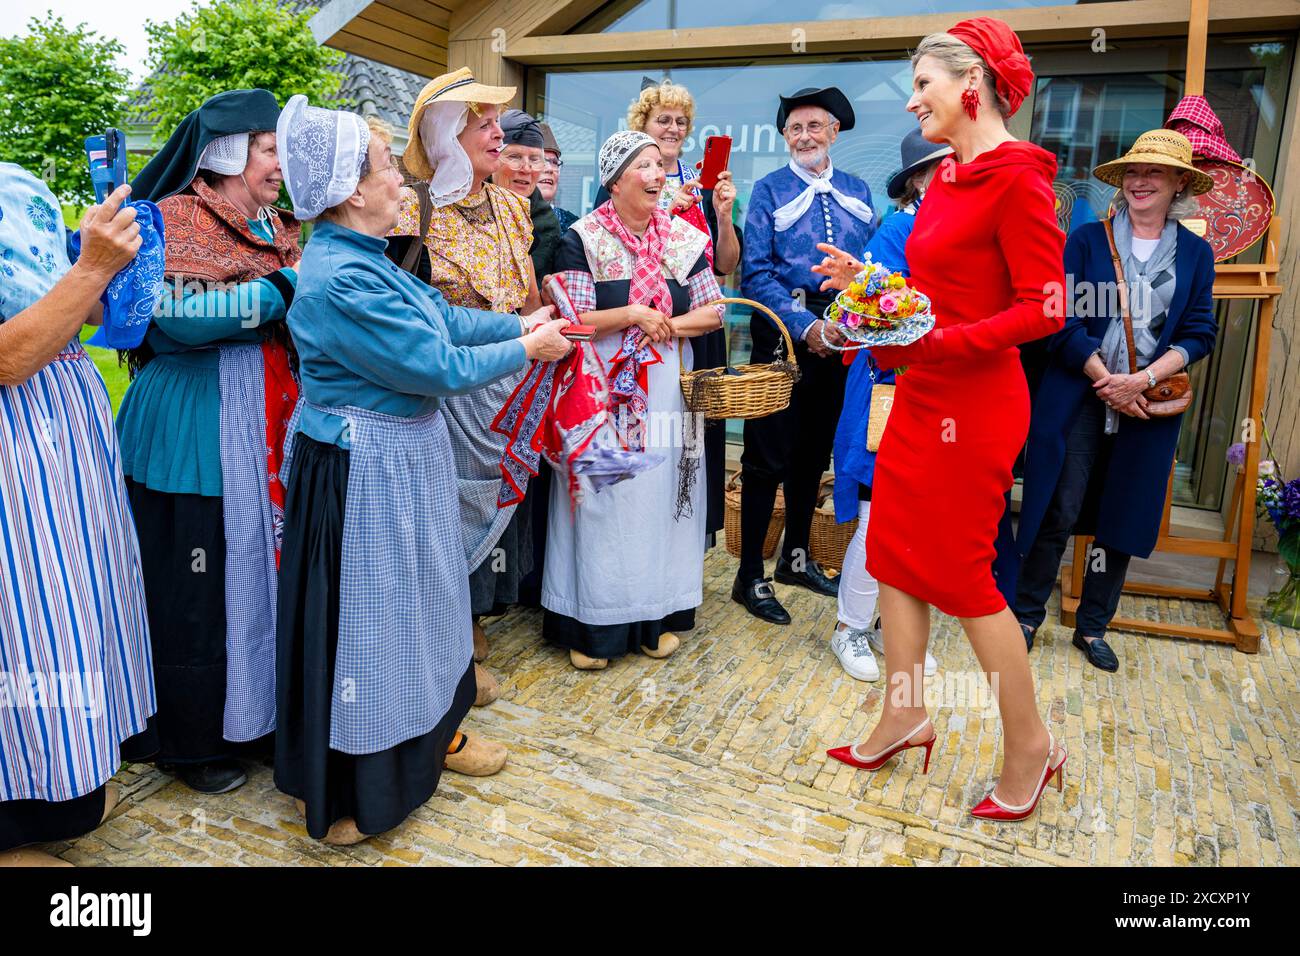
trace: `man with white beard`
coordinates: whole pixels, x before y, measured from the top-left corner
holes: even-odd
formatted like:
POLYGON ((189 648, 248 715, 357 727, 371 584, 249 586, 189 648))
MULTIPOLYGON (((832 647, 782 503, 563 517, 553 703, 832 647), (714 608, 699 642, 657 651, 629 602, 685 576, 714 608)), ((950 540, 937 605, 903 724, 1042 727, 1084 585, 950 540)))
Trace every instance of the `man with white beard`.
MULTIPOLYGON (((785 537, 774 575, 777 583, 801 586, 823 595, 836 596, 837 584, 808 555, 808 535, 821 477, 830 463, 834 435, 843 400, 847 368, 827 342, 836 343, 837 334, 820 319, 831 297, 819 291, 821 278, 810 271, 823 257, 816 244, 823 241, 860 255, 875 229, 870 190, 863 180, 834 168, 829 152, 839 133, 853 128, 855 114, 842 91, 833 87, 781 96, 776 125, 784 135, 791 157, 790 163, 755 182, 746 218, 742 294, 767 306, 779 315, 790 331, 802 377, 794 387, 790 407, 774 415, 745 421, 741 501, 742 556, 731 597, 760 619, 781 625, 791 621, 764 572, 762 548, 778 485, 783 483, 786 514, 785 537)), ((771 363, 782 339, 768 317, 757 312, 751 317, 752 363, 771 363)))

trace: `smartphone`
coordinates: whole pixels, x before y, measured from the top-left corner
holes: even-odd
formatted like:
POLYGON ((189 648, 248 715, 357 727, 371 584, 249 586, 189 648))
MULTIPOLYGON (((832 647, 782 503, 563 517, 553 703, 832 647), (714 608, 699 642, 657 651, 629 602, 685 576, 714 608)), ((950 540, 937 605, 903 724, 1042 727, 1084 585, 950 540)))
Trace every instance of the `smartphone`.
POLYGON ((732 143, 731 137, 723 135, 707 136, 700 180, 701 188, 707 190, 715 188, 718 181, 718 175, 728 168, 729 159, 732 143))
POLYGON ((84 145, 97 203, 102 203, 117 188, 127 181, 127 154, 125 133, 121 129, 109 128, 104 135, 90 136, 85 139, 84 145))
POLYGON ((572 341, 591 341, 594 337, 596 333, 596 327, 589 325, 575 324, 561 329, 561 334, 566 338, 572 341))

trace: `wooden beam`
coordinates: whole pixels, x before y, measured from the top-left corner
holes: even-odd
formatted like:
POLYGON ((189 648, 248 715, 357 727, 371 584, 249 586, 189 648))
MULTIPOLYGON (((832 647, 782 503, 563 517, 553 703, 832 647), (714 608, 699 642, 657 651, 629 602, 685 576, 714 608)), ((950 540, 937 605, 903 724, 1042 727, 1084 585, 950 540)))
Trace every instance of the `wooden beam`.
POLYGON ((318 45, 326 45, 362 11, 371 4, 374 0, 331 0, 327 4, 321 7, 309 22, 309 26, 318 45))
POLYGON ((444 30, 449 30, 452 13, 446 2, 440 4, 424 0, 377 0, 372 6, 383 6, 397 10, 417 19, 422 20, 444 30))
MULTIPOLYGON (((1264 419, 1268 426, 1271 447, 1268 456, 1277 460, 1281 474, 1292 477, 1300 472, 1300 403, 1295 399, 1300 392, 1300 325, 1300 242, 1287 230, 1280 238, 1278 256, 1280 267, 1274 281, 1283 288, 1274 315, 1274 326, 1282 345, 1270 357, 1264 419)), ((1278 164, 1273 184, 1277 202, 1276 215, 1289 223, 1300 223, 1300 70, 1293 67, 1286 97, 1286 115, 1281 128, 1278 164)), ((1253 546, 1276 550, 1276 536, 1269 521, 1259 522, 1253 546)))
POLYGON ((401 52, 434 62, 447 62, 446 33, 430 26, 422 32, 410 32, 371 20, 366 14, 352 20, 343 33, 364 38, 401 52), (442 43, 437 39, 441 33, 442 43))
POLYGON ((446 61, 443 57, 436 60, 417 55, 407 50, 395 48, 346 31, 340 31, 326 45, 394 67, 428 77, 435 77, 447 72, 446 61))
POLYGON ((352 32, 367 35, 356 27, 360 24, 367 23, 391 32, 397 38, 413 39, 430 43, 446 51, 449 38, 447 28, 438 26, 382 3, 374 3, 361 13, 349 24, 348 29, 352 32))
POLYGON ((1184 95, 1203 95, 1205 75, 1208 32, 1209 0, 1190 0, 1187 54, 1184 89, 1184 95))
MULTIPOLYGON (((928 33, 944 31, 955 21, 953 13, 878 18, 591 34, 507 36, 506 57, 531 65, 651 61, 665 59, 749 57, 795 54, 797 40, 801 51, 813 54, 889 52, 907 49, 928 33)), ((1187 37, 1187 0, 1125 0, 1118 2, 1051 7, 1014 8, 987 12, 1006 21, 1026 43, 1092 40, 1094 29, 1103 28, 1109 38, 1187 37)), ((1211 0, 1209 20, 1211 32, 1240 32, 1256 29, 1278 31, 1300 27, 1300 6, 1292 0, 1255 0, 1247 5, 1235 0, 1211 0)), ((457 22, 453 16, 452 35, 458 37, 457 22)))
POLYGON ((523 81, 523 69, 517 64, 505 59, 493 49, 494 39, 472 39, 468 40, 452 40, 449 45, 448 60, 448 71, 468 66, 477 80, 489 85, 515 87, 516 94, 509 105, 522 109, 523 81))
POLYGON ((453 14, 450 29, 453 39, 488 39, 500 36, 496 31, 504 31, 507 45, 515 40, 544 31, 551 34, 563 34, 605 4, 605 0, 494 0, 484 3, 466 3, 453 14))

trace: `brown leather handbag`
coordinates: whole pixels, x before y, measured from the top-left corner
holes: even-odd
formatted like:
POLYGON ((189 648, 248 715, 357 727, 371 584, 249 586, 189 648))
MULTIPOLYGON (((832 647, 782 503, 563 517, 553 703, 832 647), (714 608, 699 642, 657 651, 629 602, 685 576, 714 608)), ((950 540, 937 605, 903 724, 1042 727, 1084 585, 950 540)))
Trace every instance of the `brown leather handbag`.
MULTIPOLYGON (((1193 396, 1190 378, 1186 371, 1180 371, 1144 390, 1143 395, 1147 399, 1146 415, 1153 417, 1170 417, 1181 414, 1190 406, 1193 396)), ((1115 270, 1130 370, 1138 371, 1135 345, 1129 305, 1128 288, 1120 257, 1115 242, 1111 219, 1103 221, 1115 270)))

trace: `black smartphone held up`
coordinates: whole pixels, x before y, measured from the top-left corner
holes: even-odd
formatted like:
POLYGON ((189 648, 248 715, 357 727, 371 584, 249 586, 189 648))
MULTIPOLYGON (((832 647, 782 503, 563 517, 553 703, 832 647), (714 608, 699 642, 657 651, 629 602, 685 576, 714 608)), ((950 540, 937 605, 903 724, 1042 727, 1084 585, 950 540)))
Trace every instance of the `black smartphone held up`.
POLYGON ((109 128, 104 135, 88 137, 83 141, 97 203, 102 203, 117 188, 127 181, 127 154, 125 132, 116 128, 109 128))

